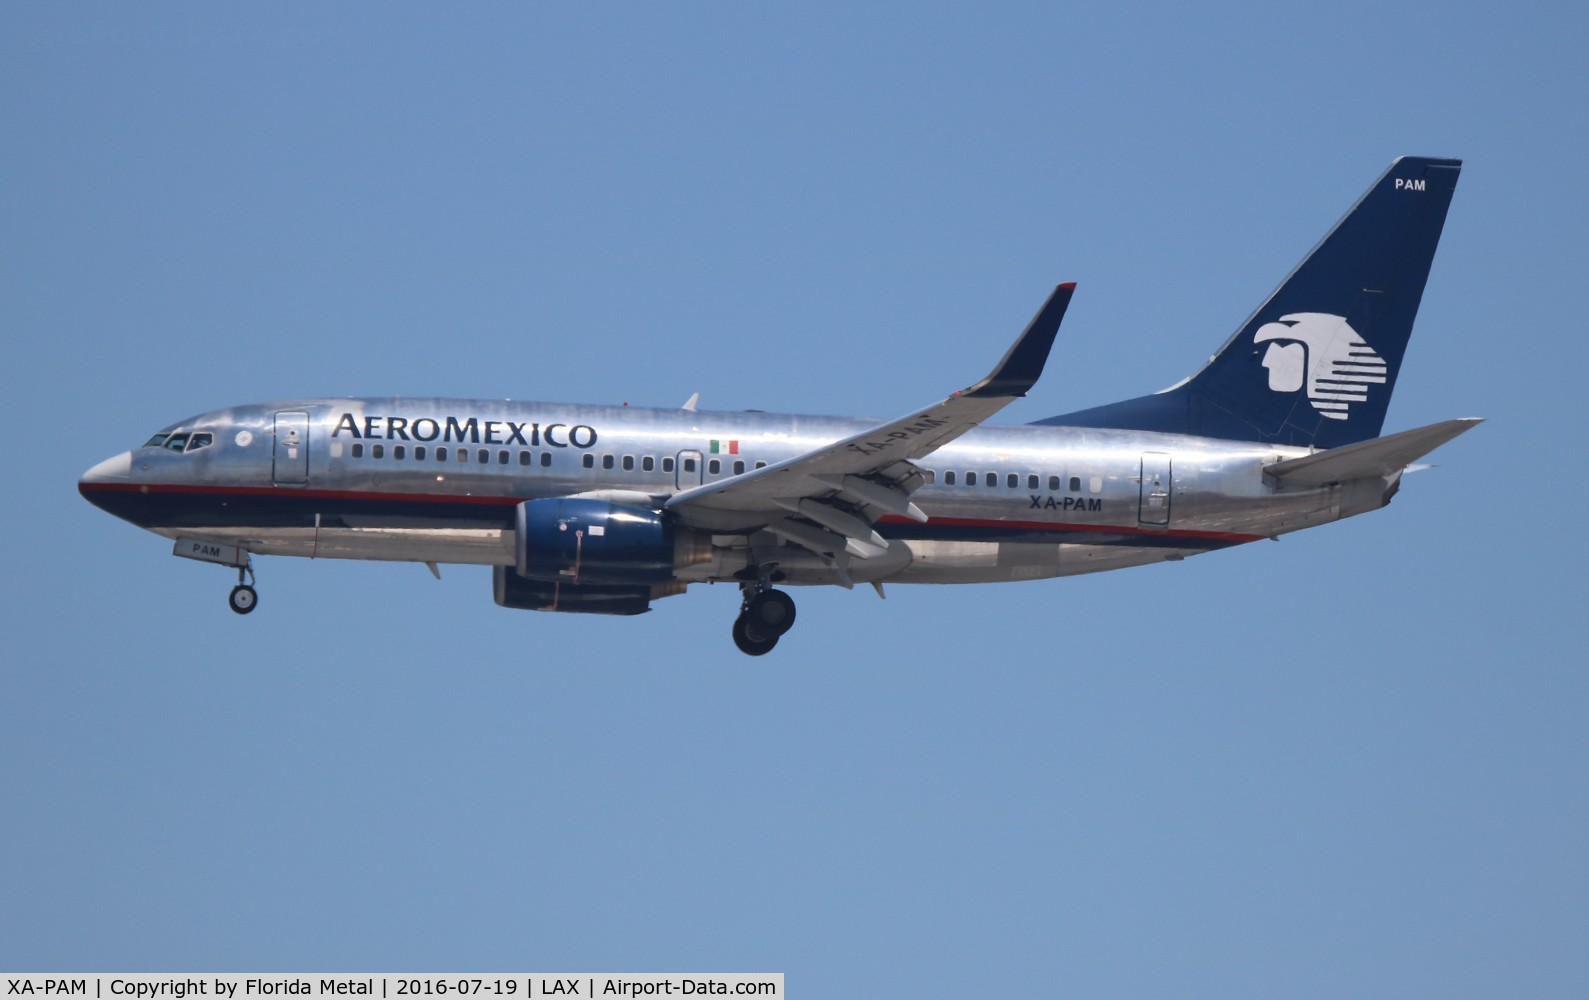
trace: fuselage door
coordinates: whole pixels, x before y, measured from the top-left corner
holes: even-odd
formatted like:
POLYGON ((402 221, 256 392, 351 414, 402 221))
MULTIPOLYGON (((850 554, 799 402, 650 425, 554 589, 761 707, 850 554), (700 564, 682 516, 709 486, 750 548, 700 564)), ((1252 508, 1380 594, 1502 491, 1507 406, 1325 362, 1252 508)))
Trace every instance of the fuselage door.
POLYGON ((1170 521, 1172 488, 1170 455, 1162 453, 1143 453, 1141 460, 1139 519, 1141 524, 1158 527, 1167 527, 1170 521))
POLYGON ((273 459, 273 480, 278 485, 302 485, 308 483, 309 418, 307 413, 301 412, 283 411, 276 414, 273 459))
POLYGON ((680 490, 702 485, 704 480, 704 468, 702 452, 697 451, 679 451, 676 456, 676 488, 680 490))

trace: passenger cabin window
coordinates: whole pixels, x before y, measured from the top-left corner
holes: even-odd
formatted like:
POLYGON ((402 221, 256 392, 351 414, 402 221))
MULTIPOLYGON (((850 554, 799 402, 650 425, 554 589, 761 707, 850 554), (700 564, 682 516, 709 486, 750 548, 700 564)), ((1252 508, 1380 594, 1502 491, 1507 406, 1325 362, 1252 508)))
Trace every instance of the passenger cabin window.
POLYGON ((595 463, 593 454, 587 452, 582 455, 582 466, 587 469, 593 469, 595 463))
POLYGON ((506 449, 498 451, 498 464, 505 466, 509 464, 510 454, 506 449))
POLYGON ((953 471, 946 471, 944 474, 944 484, 948 486, 952 486, 956 485, 956 473, 953 471))
POLYGON ((448 456, 448 449, 444 446, 437 446, 435 450, 435 457, 438 462, 443 462, 447 460, 448 456))
POLYGON ((741 460, 736 460, 733 464, 733 473, 736 475, 742 475, 745 471, 745 463, 741 460))
POLYGON ((192 434, 186 450, 191 452, 210 445, 213 443, 213 435, 208 432, 197 432, 192 434))
POLYGON ((1039 477, 1033 473, 1027 476, 1027 488, 1034 490, 1039 488, 1039 477))
POLYGON ((709 474, 716 475, 720 473, 721 469, 721 461, 717 459, 711 459, 708 463, 708 470, 709 474))
POLYGON ((461 448, 456 449, 456 459, 458 463, 463 464, 468 462, 469 458, 469 454, 467 448, 461 448))
POLYGON ((937 473, 933 470, 923 470, 923 476, 924 484, 930 485, 936 482, 937 473))
POLYGON ((354 443, 351 447, 351 457, 356 458, 362 458, 364 453, 364 445, 361 443, 354 443))
POLYGON ((974 487, 977 482, 977 473, 973 471, 969 471, 965 473, 965 485, 974 487))
POLYGON ((384 446, 378 443, 371 445, 371 457, 375 459, 381 459, 384 455, 384 446))
POLYGON ((1006 484, 1007 488, 1013 489, 1017 487, 1019 482, 1018 475, 1013 473, 1009 473, 1006 478, 1006 484))
POLYGON ((610 470, 614 468, 614 456, 608 454, 602 456, 602 468, 605 470, 610 470))
POLYGON ((683 459, 683 471, 687 473, 694 473, 697 469, 697 461, 694 457, 683 459))
POLYGON ((490 453, 488 449, 481 448, 477 450, 477 460, 479 464, 489 464, 490 460, 490 453))
POLYGON ((985 474, 985 485, 991 488, 997 486, 997 473, 990 472, 985 474))
POLYGON ((1071 477, 1069 481, 1069 490, 1072 492, 1080 492, 1081 488, 1081 482, 1080 477, 1071 477))
POLYGON ((529 466, 531 463, 531 453, 527 451, 521 451, 519 454, 518 464, 522 467, 529 466))
POLYGON ((1091 476, 1089 482, 1089 489, 1092 494, 1100 494, 1103 489, 1103 478, 1100 476, 1091 476))
POLYGON ((649 472, 654 471, 655 464, 653 456, 644 456, 642 459, 642 471, 649 472))
POLYGON ((622 457, 622 469, 625 471, 633 471, 635 466, 634 456, 626 455, 622 457))
POLYGON ((393 458, 397 460, 401 460, 405 458, 406 448, 402 445, 395 445, 392 450, 393 458))
POLYGON ((540 465, 543 467, 551 467, 551 454, 548 452, 543 452, 540 457, 540 465))
POLYGON ((767 464, 765 461, 757 461, 754 467, 757 469, 765 468, 767 464))

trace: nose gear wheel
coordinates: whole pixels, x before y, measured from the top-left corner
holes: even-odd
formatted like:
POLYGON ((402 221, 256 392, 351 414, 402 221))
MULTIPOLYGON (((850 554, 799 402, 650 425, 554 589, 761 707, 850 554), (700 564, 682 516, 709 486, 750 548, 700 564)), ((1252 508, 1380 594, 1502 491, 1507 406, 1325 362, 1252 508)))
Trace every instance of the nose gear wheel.
POLYGON ((245 584, 239 584, 231 590, 228 600, 229 605, 233 611, 239 614, 247 614, 253 611, 257 604, 257 593, 253 587, 245 584))
POLYGON ((257 593, 253 585, 254 576, 250 560, 238 568, 238 584, 232 588, 228 598, 228 603, 232 611, 240 615, 250 614, 257 606, 258 600, 257 593))

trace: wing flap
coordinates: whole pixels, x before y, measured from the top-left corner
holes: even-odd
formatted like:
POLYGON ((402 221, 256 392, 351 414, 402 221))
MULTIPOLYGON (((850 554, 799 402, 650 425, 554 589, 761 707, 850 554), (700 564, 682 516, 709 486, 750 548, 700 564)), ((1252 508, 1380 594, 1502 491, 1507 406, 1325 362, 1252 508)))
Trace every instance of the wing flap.
POLYGON ((821 528, 791 519, 786 518, 767 523, 766 530, 783 540, 807 549, 817 555, 837 563, 843 568, 845 556, 865 556, 869 551, 854 540, 821 528))
POLYGON ((890 484, 881 483, 855 476, 812 476, 813 480, 836 491, 837 495, 859 506, 876 506, 885 513, 902 516, 924 524, 929 517, 909 500, 909 494, 890 484))
POLYGON ((871 527, 871 523, 858 516, 817 500, 806 498, 782 498, 774 501, 777 505, 818 525, 857 543, 863 549, 870 547, 876 551, 866 555, 879 554, 887 550, 887 542, 871 527))

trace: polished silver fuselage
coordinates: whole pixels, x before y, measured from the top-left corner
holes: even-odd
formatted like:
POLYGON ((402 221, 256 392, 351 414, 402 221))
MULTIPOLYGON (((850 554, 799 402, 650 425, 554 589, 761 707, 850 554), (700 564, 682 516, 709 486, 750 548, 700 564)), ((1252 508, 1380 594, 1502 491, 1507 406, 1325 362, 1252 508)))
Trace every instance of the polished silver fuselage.
MULTIPOLYGON (((183 450, 148 445, 100 465, 85 481, 85 494, 105 509, 166 537, 210 540, 269 555, 500 565, 514 564, 513 512, 522 500, 592 494, 619 502, 658 507, 673 493, 799 455, 876 425, 877 421, 816 416, 447 399, 349 398, 288 401, 213 411, 162 431, 190 436, 183 450), (203 447, 191 447, 195 434, 211 436, 203 447)), ((1012 581, 1084 573, 1179 558, 1324 523, 1360 510, 1343 510, 1338 486, 1287 489, 1263 468, 1307 451, 1261 444, 1132 431, 1018 425, 978 427, 916 463, 930 475, 912 499, 929 520, 885 517, 876 528, 888 541, 887 553, 852 562, 846 575, 804 549, 782 546, 777 560, 782 579, 791 585, 874 581, 940 583, 1012 581)), ((679 570, 682 584, 730 579, 745 569, 753 527, 720 522, 688 524, 711 539, 711 556, 679 570)))

